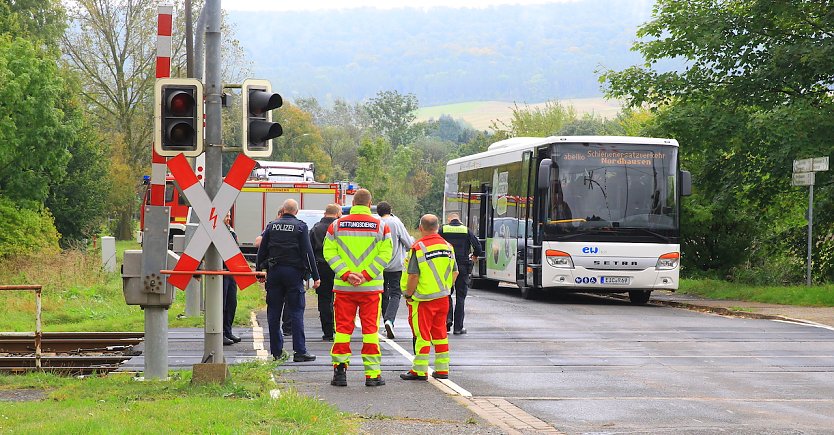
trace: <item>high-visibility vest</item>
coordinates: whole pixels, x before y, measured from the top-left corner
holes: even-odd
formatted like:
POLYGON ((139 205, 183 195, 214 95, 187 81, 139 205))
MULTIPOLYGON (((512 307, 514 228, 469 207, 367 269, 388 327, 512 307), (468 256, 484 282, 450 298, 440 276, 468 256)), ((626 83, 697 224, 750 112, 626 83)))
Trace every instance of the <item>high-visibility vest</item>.
MULTIPOLYGON (((405 269, 407 273, 409 261, 418 261, 419 277, 417 288, 413 296, 414 300, 423 301, 432 300, 448 296, 454 283, 455 256, 453 247, 441 237, 437 235, 430 235, 419 240, 415 243, 406 259, 405 269)), ((406 289, 409 274, 404 273, 401 279, 401 288, 406 289)))
POLYGON ((391 259, 393 247, 391 239, 390 229, 378 218, 373 217, 369 207, 356 205, 351 208, 350 214, 333 222, 328 229, 323 248, 323 256, 335 274, 334 291, 339 292, 381 292, 383 288, 383 271, 391 259), (355 287, 343 278, 350 272, 362 274, 367 281, 355 287))

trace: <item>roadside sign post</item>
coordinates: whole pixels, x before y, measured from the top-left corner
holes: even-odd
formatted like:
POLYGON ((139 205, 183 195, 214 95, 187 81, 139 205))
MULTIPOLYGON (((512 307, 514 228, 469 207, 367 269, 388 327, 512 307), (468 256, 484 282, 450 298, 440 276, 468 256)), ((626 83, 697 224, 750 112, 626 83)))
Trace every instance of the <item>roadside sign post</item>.
POLYGON ((793 171, 791 184, 794 186, 809 186, 809 201, 807 218, 808 222, 807 240, 806 286, 812 286, 812 253, 813 241, 812 237, 813 217, 813 205, 815 176, 816 172, 828 171, 829 165, 829 157, 808 158, 793 161, 793 171))

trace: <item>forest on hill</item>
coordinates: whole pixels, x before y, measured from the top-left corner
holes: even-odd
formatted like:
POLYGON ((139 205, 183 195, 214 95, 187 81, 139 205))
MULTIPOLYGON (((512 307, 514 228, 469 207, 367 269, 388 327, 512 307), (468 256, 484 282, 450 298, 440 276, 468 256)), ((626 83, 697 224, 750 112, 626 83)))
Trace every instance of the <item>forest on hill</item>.
POLYGON ((289 98, 314 97, 326 103, 340 97, 350 101, 364 101, 383 89, 415 94, 425 106, 471 101, 495 100, 535 103, 556 99, 600 97, 601 93, 597 69, 621 69, 640 62, 640 55, 630 50, 638 26, 649 19, 652 2, 647 0, 588 0, 583 1, 528 6, 508 5, 480 9, 434 8, 423 10, 408 8, 382 10, 369 8, 322 11, 258 12, 229 11, 228 20, 252 64, 253 75, 271 80, 273 87, 289 98))

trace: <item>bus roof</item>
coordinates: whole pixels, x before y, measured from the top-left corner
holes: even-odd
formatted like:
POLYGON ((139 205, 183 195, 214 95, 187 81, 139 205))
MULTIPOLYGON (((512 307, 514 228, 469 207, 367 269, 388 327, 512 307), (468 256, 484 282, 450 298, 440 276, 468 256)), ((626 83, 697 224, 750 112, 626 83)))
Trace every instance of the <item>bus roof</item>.
POLYGON ((624 136, 551 136, 549 137, 519 137, 511 138, 496 142, 489 146, 488 150, 484 152, 458 158, 448 161, 447 166, 459 164, 474 160, 481 159, 504 154, 518 154, 520 160, 520 155, 525 151, 549 144, 562 142, 563 143, 608 143, 631 144, 642 144, 678 146, 678 142, 674 139, 653 138, 624 136))

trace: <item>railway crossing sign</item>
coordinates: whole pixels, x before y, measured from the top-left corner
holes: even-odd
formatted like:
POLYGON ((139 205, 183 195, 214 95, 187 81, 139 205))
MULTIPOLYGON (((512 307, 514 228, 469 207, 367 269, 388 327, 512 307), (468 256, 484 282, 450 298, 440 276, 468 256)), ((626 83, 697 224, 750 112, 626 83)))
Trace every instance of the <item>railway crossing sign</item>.
MULTIPOLYGON (((211 200, 183 154, 180 154, 168 161, 169 168, 198 217, 200 222, 195 234, 185 249, 174 269, 176 271, 196 271, 207 249, 213 244, 231 272, 252 272, 229 230, 223 223, 223 219, 231 208, 241 189, 255 165, 255 161, 244 155, 239 154, 213 200, 211 200)), ((168 281, 174 286, 184 291, 192 275, 170 275, 168 281)), ((233 275, 238 286, 243 289, 255 283, 258 279, 253 276, 233 275)))

